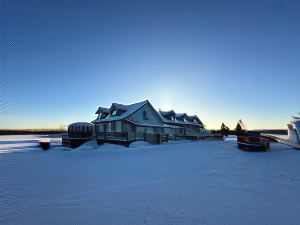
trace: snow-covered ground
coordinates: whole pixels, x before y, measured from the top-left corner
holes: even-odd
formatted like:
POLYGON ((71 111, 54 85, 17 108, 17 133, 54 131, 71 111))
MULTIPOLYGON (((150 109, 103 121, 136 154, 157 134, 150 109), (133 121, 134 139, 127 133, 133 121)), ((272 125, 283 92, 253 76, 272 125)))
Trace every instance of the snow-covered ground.
POLYGON ((279 144, 272 144, 270 152, 248 152, 238 150, 234 141, 200 141, 198 142, 175 142, 163 145, 148 145, 144 143, 135 143, 129 148, 106 144, 100 147, 91 142, 84 145, 79 149, 70 151, 66 148, 60 147, 53 148, 49 151, 38 150, 19 153, 0 154, 0 224, 41 224, 45 225, 76 224, 157 224, 250 225, 269 225, 300 225, 300 152, 279 144))

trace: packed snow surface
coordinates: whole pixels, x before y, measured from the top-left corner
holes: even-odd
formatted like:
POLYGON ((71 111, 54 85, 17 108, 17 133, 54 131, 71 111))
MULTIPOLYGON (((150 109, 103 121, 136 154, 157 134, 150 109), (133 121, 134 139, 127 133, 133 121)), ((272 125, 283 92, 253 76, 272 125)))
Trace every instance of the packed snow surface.
POLYGON ((300 224, 300 152, 280 144, 272 144, 270 152, 250 152, 237 150, 235 141, 224 142, 220 141, 174 142, 162 145, 148 145, 142 142, 134 144, 128 148, 108 144, 99 147, 92 141, 75 150, 68 151, 63 147, 57 147, 47 151, 30 151, 21 153, 0 154, 0 225, 17 224, 41 224, 45 225, 76 224, 88 225, 93 224, 175 224, 232 225, 296 225, 300 224))

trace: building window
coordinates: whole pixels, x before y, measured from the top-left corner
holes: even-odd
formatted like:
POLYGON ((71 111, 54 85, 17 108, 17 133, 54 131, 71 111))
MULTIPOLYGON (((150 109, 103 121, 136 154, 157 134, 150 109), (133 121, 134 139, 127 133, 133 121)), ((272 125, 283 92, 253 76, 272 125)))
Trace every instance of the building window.
POLYGON ((112 117, 113 116, 117 115, 117 110, 114 109, 111 113, 112 117))
POLYGON ((108 128, 107 124, 104 124, 103 127, 103 132, 107 132, 108 131, 107 127, 108 128))
POLYGON ((116 122, 112 122, 111 125, 111 130, 112 132, 116 132, 116 122))
POLYGON ((154 134, 155 133, 163 133, 163 130, 161 128, 155 127, 153 129, 154 134))
POLYGON ((145 109, 143 112, 143 119, 145 120, 149 120, 149 118, 147 116, 147 111, 145 109))
POLYGON ((135 125, 131 125, 131 130, 132 132, 136 132, 136 126, 135 125))

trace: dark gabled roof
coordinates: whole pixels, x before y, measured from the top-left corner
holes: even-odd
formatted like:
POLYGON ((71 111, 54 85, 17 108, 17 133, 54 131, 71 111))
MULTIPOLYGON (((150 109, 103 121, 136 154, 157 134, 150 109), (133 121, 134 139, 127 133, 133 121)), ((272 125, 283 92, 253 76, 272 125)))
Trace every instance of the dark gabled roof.
POLYGON ((110 113, 110 109, 101 107, 98 107, 98 109, 95 114, 104 113, 110 113))
POLYGON ((169 111, 159 111, 159 113, 164 122, 164 123, 168 124, 177 125, 190 125, 204 127, 203 123, 200 120, 197 116, 189 116, 185 113, 175 113, 174 109, 169 111), (175 121, 171 120, 170 116, 174 116, 176 120, 175 121), (194 118, 197 122, 197 123, 194 122, 194 118))
POLYGON ((185 113, 176 113, 175 116, 177 118, 186 118, 187 116, 187 114, 185 113))
POLYGON ((126 105, 116 103, 112 103, 112 104, 109 110, 110 110, 111 113, 113 110, 117 110, 126 111, 128 110, 128 106, 126 105))
POLYGON ((126 119, 146 104, 149 103, 149 106, 155 111, 158 116, 158 117, 163 123, 171 125, 192 125, 197 126, 204 127, 203 123, 201 121, 196 115, 192 116, 189 116, 185 113, 178 113, 176 114, 174 110, 167 111, 163 111, 159 110, 159 113, 155 110, 148 100, 129 105, 125 105, 116 103, 113 103, 110 108, 111 109, 100 107, 99 107, 96 113, 96 114, 103 113, 110 113, 114 110, 118 110, 123 112, 119 115, 112 116, 104 118, 100 118, 93 121, 93 123, 97 123, 115 121, 126 119), (177 120, 173 121, 170 117, 173 117, 177 120), (195 119, 197 123, 194 122, 194 118, 195 119), (183 118, 183 120, 179 119, 183 118))
POLYGON ((167 111, 163 111, 159 110, 160 115, 165 116, 175 116, 175 112, 173 110, 167 111))
POLYGON ((204 126, 202 122, 198 117, 199 116, 196 115, 192 116, 188 116, 188 120, 191 122, 194 122, 195 119, 197 123, 204 126))
POLYGON ((141 108, 148 103, 148 105, 157 115, 159 120, 163 123, 163 121, 159 113, 156 111, 148 100, 146 100, 141 102, 129 105, 123 105, 121 104, 113 103, 110 110, 111 111, 114 109, 120 110, 124 112, 120 115, 112 116, 104 118, 97 119, 92 122, 94 123, 98 123, 105 122, 116 121, 126 119, 129 117, 141 108))
MULTIPOLYGON (((134 113, 142 107, 149 101, 147 100, 145 101, 144 101, 129 105, 123 105, 120 107, 121 104, 114 103, 113 102, 112 107, 117 109, 123 108, 121 109, 126 109, 126 111, 120 115, 112 116, 101 119, 97 119, 92 122, 94 123, 98 123, 105 122, 116 121, 125 119, 134 113)), ((111 109, 110 110, 111 112, 111 109)))
POLYGON ((167 111, 163 111, 159 110, 160 119, 161 117, 163 120, 163 122, 165 122, 164 120, 171 121, 169 122, 174 122, 175 116, 175 112, 173 110, 167 111))
POLYGON ((187 120, 190 122, 194 122, 195 116, 187 116, 187 120))

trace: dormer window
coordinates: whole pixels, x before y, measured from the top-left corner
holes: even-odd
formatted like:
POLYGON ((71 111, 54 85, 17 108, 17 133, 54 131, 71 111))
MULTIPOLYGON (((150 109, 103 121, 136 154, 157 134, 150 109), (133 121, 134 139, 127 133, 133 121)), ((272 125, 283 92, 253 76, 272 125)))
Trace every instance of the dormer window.
POLYGON ((110 114, 106 113, 101 113, 101 117, 99 118, 104 119, 110 114))
POLYGON ((183 118, 179 117, 176 118, 177 121, 182 121, 180 122, 184 121, 183 118))
POLYGON ((116 116, 117 114, 117 110, 114 109, 111 113, 111 116, 116 116))
POLYGON ((110 113, 109 109, 101 107, 98 107, 98 109, 95 114, 99 115, 97 117, 97 119, 103 119, 107 117, 110 113))

